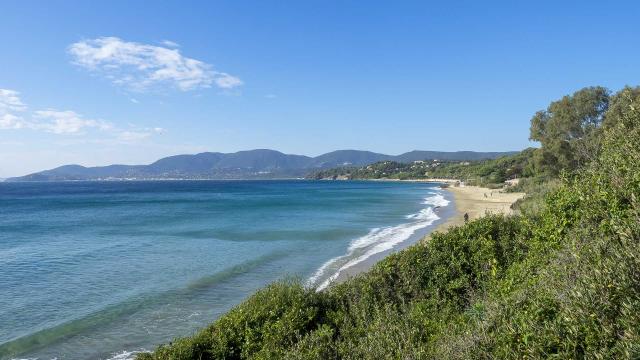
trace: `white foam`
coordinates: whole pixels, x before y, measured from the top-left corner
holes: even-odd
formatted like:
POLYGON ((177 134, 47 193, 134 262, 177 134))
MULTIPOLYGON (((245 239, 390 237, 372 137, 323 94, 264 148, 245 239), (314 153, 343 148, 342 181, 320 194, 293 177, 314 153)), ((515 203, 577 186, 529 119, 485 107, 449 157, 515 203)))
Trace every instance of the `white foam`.
POLYGON ((436 216, 436 217, 438 216, 434 213, 433 208, 429 207, 424 209, 423 209, 417 213, 409 215, 406 216, 407 219, 422 220, 428 220, 433 217, 436 216))
POLYGON ((449 200, 446 200, 442 194, 435 194, 435 195, 425 198, 425 200, 423 204, 441 207, 447 206, 450 202, 449 200))
POLYGON ((365 236, 359 238, 355 240, 350 244, 349 249, 351 251, 360 248, 365 247, 371 244, 376 241, 376 234, 380 232, 382 230, 379 228, 374 228, 365 236))
POLYGON ((309 278, 307 282, 307 286, 312 286, 317 282, 320 277, 322 277, 329 267, 336 263, 337 262, 349 256, 346 253, 345 255, 339 256, 332 259, 331 259, 325 263, 309 278))
POLYGON ((434 207, 443 207, 451 203, 440 194, 435 194, 424 199, 423 203, 430 206, 421 210, 417 213, 406 216, 411 222, 395 226, 380 228, 374 228, 366 235, 354 240, 350 245, 346 254, 332 259, 321 266, 314 275, 310 277, 307 283, 310 286, 314 285, 318 280, 324 276, 326 272, 337 264, 348 259, 350 259, 340 266, 335 273, 330 276, 317 287, 318 291, 324 289, 337 279, 341 272, 364 261, 375 254, 389 250, 411 237, 417 230, 429 226, 440 217, 433 211, 434 207), (359 254, 355 253, 363 252, 359 254))
POLYGON ((191 319, 189 318, 201 316, 201 313, 196 311, 197 312, 194 312, 187 316, 186 319, 191 319))
POLYGON ((124 351, 117 353, 111 355, 114 355, 106 360, 133 360, 135 359, 137 354, 142 353, 149 353, 151 352, 143 349, 142 350, 126 351, 122 350, 124 351))

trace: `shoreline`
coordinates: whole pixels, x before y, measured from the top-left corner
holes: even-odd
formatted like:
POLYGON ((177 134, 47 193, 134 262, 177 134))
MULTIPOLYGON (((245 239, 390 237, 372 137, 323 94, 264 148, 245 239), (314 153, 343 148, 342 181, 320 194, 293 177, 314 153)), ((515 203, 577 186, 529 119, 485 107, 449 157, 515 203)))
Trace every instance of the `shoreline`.
MULTIPOLYGON (((467 213, 470 221, 481 217, 488 213, 509 215, 515 212, 510 208, 513 203, 525 196, 523 192, 511 193, 504 192, 502 189, 492 189, 475 186, 460 186, 458 187, 449 187, 445 189, 452 193, 454 200, 455 214, 440 225, 435 227, 431 232, 436 231, 445 231, 450 227, 464 224, 464 214, 467 213)), ((427 236, 422 240, 426 240, 427 236)))
MULTIPOLYGON (((509 207, 519 199, 524 197, 525 193, 507 193, 500 189, 492 189, 474 186, 450 186, 442 190, 448 191, 453 200, 450 206, 443 208, 453 213, 438 224, 438 221, 433 227, 427 226, 426 233, 422 232, 417 238, 410 238, 404 241, 405 245, 401 244, 397 247, 380 253, 367 259, 340 272, 335 279, 329 286, 341 283, 370 270, 375 264, 389 255, 397 251, 420 243, 428 240, 433 232, 442 232, 446 231, 451 227, 458 226, 464 224, 464 213, 468 214, 470 221, 481 217, 488 213, 509 215, 515 212, 509 207)), ((393 181, 416 181, 414 180, 390 180, 393 181)), ((455 181, 449 180, 449 184, 455 181)), ((440 182, 431 180, 430 182, 440 182)))

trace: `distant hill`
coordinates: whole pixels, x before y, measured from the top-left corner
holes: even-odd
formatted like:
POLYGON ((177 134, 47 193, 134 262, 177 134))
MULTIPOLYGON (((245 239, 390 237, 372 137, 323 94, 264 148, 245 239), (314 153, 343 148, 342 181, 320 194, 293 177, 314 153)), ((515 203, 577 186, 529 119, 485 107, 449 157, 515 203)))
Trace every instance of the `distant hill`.
POLYGON ((401 162, 410 162, 424 160, 432 160, 434 159, 446 161, 474 161, 490 159, 494 159, 503 156, 518 153, 516 152, 483 152, 465 151, 447 152, 414 150, 394 157, 390 160, 401 162))
POLYGON ((86 167, 79 165, 68 165, 19 177, 10 178, 5 181, 46 181, 148 179, 261 179, 302 177, 310 171, 341 166, 361 166, 385 160, 392 160, 402 162, 410 162, 418 160, 430 160, 469 161, 496 158, 516 152, 482 152, 462 151, 456 152, 412 151, 396 156, 357 150, 338 150, 315 157, 288 154, 266 149, 257 149, 232 153, 207 152, 191 155, 179 155, 163 158, 149 165, 113 165, 97 167, 86 167))

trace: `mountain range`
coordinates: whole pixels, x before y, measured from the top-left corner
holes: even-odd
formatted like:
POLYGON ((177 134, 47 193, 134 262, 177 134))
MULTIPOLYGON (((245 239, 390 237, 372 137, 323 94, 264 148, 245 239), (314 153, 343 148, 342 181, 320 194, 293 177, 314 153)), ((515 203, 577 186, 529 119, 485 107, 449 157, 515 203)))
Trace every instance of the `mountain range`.
POLYGON ((338 150, 315 157, 282 153, 278 151, 265 149, 258 149, 231 153, 207 152, 196 154, 177 155, 163 158, 149 165, 114 165, 94 167, 86 167, 79 165, 67 165, 19 177, 10 178, 5 181, 48 181, 150 179, 264 179, 301 177, 314 170, 343 166, 361 166, 384 160, 407 162, 423 160, 468 161, 491 159, 515 153, 516 152, 481 152, 465 151, 449 152, 427 151, 413 151, 398 155, 387 155, 368 151, 352 150, 338 150))

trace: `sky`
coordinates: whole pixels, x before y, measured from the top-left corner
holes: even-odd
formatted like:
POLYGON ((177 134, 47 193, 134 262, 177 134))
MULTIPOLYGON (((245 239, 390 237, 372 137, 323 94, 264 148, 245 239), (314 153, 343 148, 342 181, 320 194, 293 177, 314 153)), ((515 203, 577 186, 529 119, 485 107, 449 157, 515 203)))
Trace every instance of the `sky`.
POLYGON ((487 151, 519 150, 535 144, 528 141, 530 117, 552 101, 586 86, 601 85, 615 91, 626 85, 640 85, 639 1, 504 1, 437 1, 165 1, 153 4, 147 1, 0 1, 0 177, 17 176, 62 165, 146 164, 168 155, 209 151, 230 152, 259 148, 312 156, 339 149, 356 149, 398 154, 415 149, 449 151, 464 150, 487 151))

